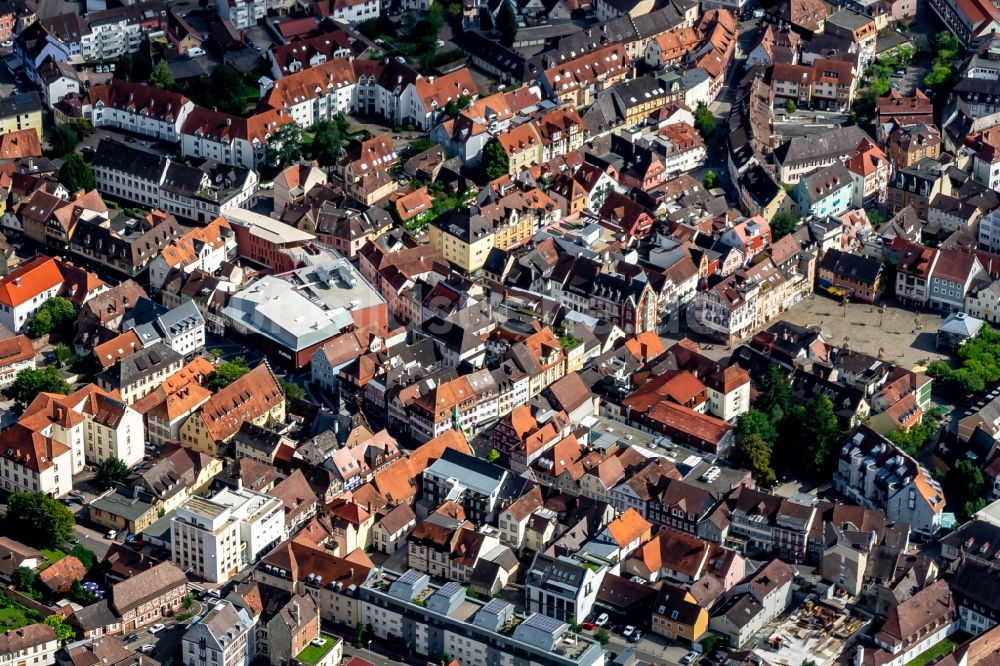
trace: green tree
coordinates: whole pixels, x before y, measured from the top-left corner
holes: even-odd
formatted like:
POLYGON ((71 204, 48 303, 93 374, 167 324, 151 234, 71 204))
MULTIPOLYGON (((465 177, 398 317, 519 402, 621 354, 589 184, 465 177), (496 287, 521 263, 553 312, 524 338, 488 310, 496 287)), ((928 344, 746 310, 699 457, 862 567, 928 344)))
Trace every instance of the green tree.
POLYGON ((51 615, 45 618, 44 623, 48 625, 54 630, 56 637, 59 642, 64 642, 75 638, 75 632, 72 626, 65 623, 65 618, 60 615, 51 615))
POLYGON ((87 606, 94 602, 95 598, 93 593, 83 587, 82 583, 78 580, 73 580, 70 587, 69 594, 70 599, 71 599, 82 606, 87 606))
POLYGON ((363 622, 359 621, 356 623, 355 630, 356 638, 355 647, 362 648, 365 632, 365 626, 363 622))
POLYGON ((86 163, 80 155, 76 153, 69 153, 63 157, 63 164, 59 173, 59 181, 72 193, 80 190, 87 191, 94 189, 94 178, 92 169, 90 165, 86 163))
POLYGON ((83 564, 87 571, 93 568, 96 561, 96 556, 94 552, 85 547, 81 544, 77 544, 72 548, 68 554, 74 556, 83 564))
POLYGON ((756 434, 740 438, 735 448, 733 456, 735 464, 748 468, 758 484, 766 486, 773 484, 776 479, 776 475, 771 465, 771 446, 759 435, 756 434))
POLYGON ((492 447, 487 453, 486 458, 487 462, 492 463, 496 463, 498 459, 499 461, 500 455, 499 451, 492 447))
POLYGON ((786 112, 789 114, 794 114, 797 109, 797 107, 794 101, 788 100, 785 105, 786 112))
POLYGON ((149 83, 157 88, 164 89, 169 89, 173 87, 175 82, 172 74, 166 60, 160 59, 152 69, 149 76, 149 83))
POLYGON ((129 474, 129 469, 122 460, 113 456, 107 458, 98 465, 94 480, 95 484, 102 489, 107 489, 126 480, 129 474))
POLYGON ((306 390, 300 385, 289 381, 284 378, 279 378, 278 381, 286 400, 293 399, 306 399, 306 390))
POLYGON ((768 367, 760 386, 761 393, 758 403, 768 410, 768 414, 772 423, 776 425, 782 421, 789 412, 793 401, 791 382, 787 373, 777 362, 771 362, 768 367))
POLYGON ((600 627, 594 634, 594 639, 596 640, 603 646, 608 644, 610 640, 610 636, 606 629, 600 627))
POLYGON ((755 408, 751 408, 740 416, 737 423, 737 435, 739 439, 759 438, 769 445, 773 445, 777 438, 777 432, 775 427, 768 415, 759 409, 755 408))
POLYGON ((72 349, 64 343, 58 343, 53 350, 53 357, 58 367, 64 367, 74 356, 72 349))
POLYGON ((972 515, 982 507, 977 500, 982 499, 985 493, 985 479, 980 469, 973 463, 966 459, 960 459, 947 471, 942 485, 947 498, 961 521, 969 520, 972 515))
POLYGON ((36 338, 41 337, 55 331, 59 331, 74 321, 76 317, 76 309, 72 302, 64 298, 56 296, 46 300, 39 308, 35 315, 25 323, 25 330, 29 337, 36 338))
POLYGON ((801 666, 817 666, 816 662, 815 661, 810 659, 805 659, 801 664, 801 666))
POLYGON ((334 121, 322 121, 313 126, 313 140, 309 148, 311 156, 322 166, 334 166, 345 141, 344 133, 334 121))
POLYGON ((84 118, 79 118, 71 121, 70 125, 74 130, 81 140, 91 136, 94 132, 94 127, 90 122, 84 118))
POLYGON ((205 386, 213 391, 217 391, 228 386, 241 377, 249 373, 251 369, 247 364, 243 357, 236 357, 232 361, 221 363, 215 367, 214 371, 208 377, 205 386))
POLYGON ((31 592, 34 588, 36 580, 36 576, 33 570, 24 566, 19 566, 11 573, 11 582, 17 590, 24 592, 31 592))
POLYGON ((823 394, 816 394, 806 403, 799 424, 805 440, 810 445, 802 448, 809 452, 805 461, 809 469, 819 478, 832 473, 836 460, 836 451, 838 450, 842 433, 830 398, 823 394))
POLYGON ((509 159, 502 145, 498 139, 494 138, 488 141, 484 146, 482 159, 483 165, 486 175, 489 180, 493 180, 501 177, 509 173, 509 159))
POLYGON ((54 157, 61 157, 72 152, 80 142, 81 138, 72 125, 68 124, 62 124, 54 127, 47 137, 49 141, 51 153, 54 157))
POLYGON ((703 179, 703 184, 706 189, 713 189, 719 185, 719 178, 717 174, 713 171, 709 170, 705 175, 703 179))
POLYGON ((68 395, 72 389, 54 366, 47 366, 41 369, 28 368, 19 372, 11 386, 6 389, 7 396, 18 404, 22 409, 28 406, 40 392, 68 395))
POLYGON ((699 102, 694 115, 694 127, 700 133, 704 139, 708 139, 716 131, 716 119, 707 105, 703 102, 699 102))
POLYGON ((282 166, 295 162, 301 158, 303 146, 301 128, 295 123, 290 123, 280 127, 268 141, 267 156, 269 162, 276 165, 282 166))
POLYGON ((75 522, 72 513, 59 501, 38 492, 14 493, 8 498, 7 511, 3 520, 4 534, 17 535, 19 540, 37 547, 52 547, 72 539, 75 533, 75 522))
POLYGON ((518 30, 517 16, 514 8, 509 0, 507 0, 502 5, 497 15, 496 22, 496 28, 499 35, 499 40, 502 45, 509 48, 513 46, 518 30))
POLYGON ((797 225, 798 219, 794 214, 786 212, 776 214, 770 223, 772 235, 774 240, 778 240, 783 237, 788 235, 794 231, 797 225))

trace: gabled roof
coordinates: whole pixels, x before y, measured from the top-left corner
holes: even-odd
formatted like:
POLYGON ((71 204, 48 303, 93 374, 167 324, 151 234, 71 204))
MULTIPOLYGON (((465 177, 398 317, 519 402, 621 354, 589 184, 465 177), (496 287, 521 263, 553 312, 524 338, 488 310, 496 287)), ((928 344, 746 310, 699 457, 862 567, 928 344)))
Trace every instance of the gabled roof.
POLYGON ((244 421, 255 419, 269 411, 280 402, 284 400, 284 396, 272 371, 266 363, 262 363, 245 375, 219 391, 203 405, 200 411, 205 427, 212 438, 217 442, 226 441, 238 431, 244 421))

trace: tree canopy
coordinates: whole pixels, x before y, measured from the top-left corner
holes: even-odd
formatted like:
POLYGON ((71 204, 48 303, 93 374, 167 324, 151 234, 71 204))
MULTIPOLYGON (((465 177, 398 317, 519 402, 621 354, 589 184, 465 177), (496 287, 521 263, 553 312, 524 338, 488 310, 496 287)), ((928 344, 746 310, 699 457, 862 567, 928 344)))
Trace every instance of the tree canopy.
POLYGON ((15 493, 8 498, 7 511, 3 519, 4 534, 18 535, 19 540, 36 547, 51 547, 71 540, 75 533, 75 522, 72 513, 58 500, 39 492, 15 493))
POLYGON ((122 460, 113 456, 107 458, 99 464, 93 481, 102 489, 107 489, 126 480, 129 474, 129 469, 122 460))
POLYGON ((792 233, 796 227, 798 219, 793 213, 783 212, 774 216, 770 223, 773 240, 777 240, 792 233))
POLYGON ((63 163, 59 173, 59 181, 71 192, 76 192, 80 190, 87 191, 94 189, 94 175, 91 167, 78 153, 72 152, 64 156, 63 163))
POLYGON ((959 459, 946 473, 942 486, 951 507, 960 521, 969 520, 973 514, 985 505, 986 485, 982 471, 972 461, 965 459, 959 459))
POLYGON ((174 86, 175 80, 166 60, 162 59, 153 67, 149 77, 149 83, 157 88, 164 89, 168 89, 174 86))
POLYGON ((65 618, 61 615, 51 615, 45 618, 44 623, 50 626, 54 631, 57 640, 61 642, 72 640, 75 636, 75 631, 72 626, 65 622, 65 618))
POLYGON ((301 130, 296 123, 289 123, 278 128, 268 143, 267 156, 269 162, 281 166, 298 161, 302 155, 303 144, 301 130))
POLYGON ((716 119, 707 105, 703 102, 699 102, 694 115, 694 127, 700 133, 704 139, 708 139, 716 131, 716 119))
POLYGON ((6 395, 23 408, 30 404, 40 392, 68 395, 72 389, 61 376, 57 368, 51 365, 40 369, 27 368, 19 372, 14 381, 6 390, 6 395))
POLYGON ((499 40, 502 45, 509 48, 513 46, 518 30, 518 26, 516 12, 509 1, 504 1, 497 15, 496 24, 496 28, 499 35, 499 40))
POLYGON ((927 374, 944 389, 963 395, 978 393, 990 385, 1000 380, 1000 334, 985 326, 977 337, 969 340, 958 349, 959 367, 955 369, 945 361, 933 361, 928 365, 927 374))
POLYGON ((217 391, 228 386, 241 377, 249 373, 251 369, 247 364, 243 357, 236 357, 231 361, 218 364, 206 380, 206 387, 214 391, 217 391))
POLYGON ((77 314, 76 309, 72 302, 62 297, 57 296, 48 299, 41 305, 35 315, 25 322, 25 330, 29 337, 38 338, 61 329, 74 321, 77 314))
POLYGON ((486 175, 490 181, 508 174, 509 170, 509 159, 502 145, 498 139, 494 138, 488 141, 484 146, 482 159, 483 165, 486 175))
POLYGON ((309 154, 322 166, 332 166, 336 163, 340 151, 347 139, 348 122, 342 113, 333 120, 319 122, 312 127, 313 135, 313 140, 309 147, 309 154))

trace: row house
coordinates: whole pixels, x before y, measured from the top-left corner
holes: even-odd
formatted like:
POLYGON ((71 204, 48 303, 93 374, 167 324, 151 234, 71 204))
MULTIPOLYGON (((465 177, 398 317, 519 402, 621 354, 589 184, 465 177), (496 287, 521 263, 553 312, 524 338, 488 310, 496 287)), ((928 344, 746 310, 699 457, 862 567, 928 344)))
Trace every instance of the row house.
POLYGON ((541 162, 543 163, 575 151, 582 147, 587 137, 587 130, 582 119, 576 110, 569 108, 560 108, 547 112, 531 121, 535 126, 541 142, 542 148, 541 162))
POLYGON ((183 164, 133 146, 110 139, 102 139, 93 161, 95 184, 100 193, 163 211, 179 217, 206 224, 230 209, 254 206, 259 182, 257 173, 249 169, 222 164, 206 158, 192 159, 183 164))
POLYGON ((592 103, 597 94, 628 78, 632 71, 632 63, 623 46, 616 44, 595 50, 579 57, 548 68, 539 76, 539 82, 549 96, 555 100, 575 107, 586 106, 592 103))
POLYGON ((146 85, 128 82, 123 79, 115 78, 109 84, 95 85, 88 90, 84 108, 85 115, 94 127, 111 127, 149 136, 155 139, 172 143, 179 142, 183 122, 195 106, 191 100, 180 94, 146 85))
POLYGON ((747 554, 756 553, 774 554, 786 561, 801 562, 805 559, 808 547, 809 535, 819 517, 815 507, 798 503, 754 489, 740 486, 725 496, 703 527, 703 533, 708 540, 727 545, 747 554))
POLYGON ((810 65, 797 65, 778 63, 771 68, 771 85, 774 91, 775 97, 789 100, 800 106, 842 111, 849 108, 854 96, 856 81, 852 65, 847 62, 824 59, 817 59, 810 65))
POLYGON ((947 312, 958 312, 964 310, 967 298, 973 290, 990 282, 989 275, 976 254, 957 248, 930 248, 919 244, 899 241, 891 246, 892 250, 899 253, 896 276, 895 291, 897 298, 914 305, 947 312))
POLYGON ((493 428, 491 439, 492 448, 496 449, 513 472, 520 473, 524 471, 558 442, 570 435, 572 423, 564 412, 541 408, 532 403, 518 405, 500 419, 493 428))
POLYGON ((208 158, 227 164, 253 169, 265 162, 267 147, 272 136, 283 126, 295 121, 284 109, 260 111, 247 118, 243 118, 195 105, 184 119, 180 127, 180 141, 182 155, 208 158))

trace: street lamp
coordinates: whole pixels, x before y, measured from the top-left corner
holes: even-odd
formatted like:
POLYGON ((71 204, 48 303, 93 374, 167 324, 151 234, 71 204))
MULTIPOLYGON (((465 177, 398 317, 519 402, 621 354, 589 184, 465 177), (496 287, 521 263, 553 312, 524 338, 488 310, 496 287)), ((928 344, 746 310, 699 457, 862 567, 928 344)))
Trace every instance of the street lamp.
POLYGON ((372 639, 369 639, 368 644, 367 642, 368 654, 368 659, 369 663, 372 663, 371 658, 371 649, 372 639))

